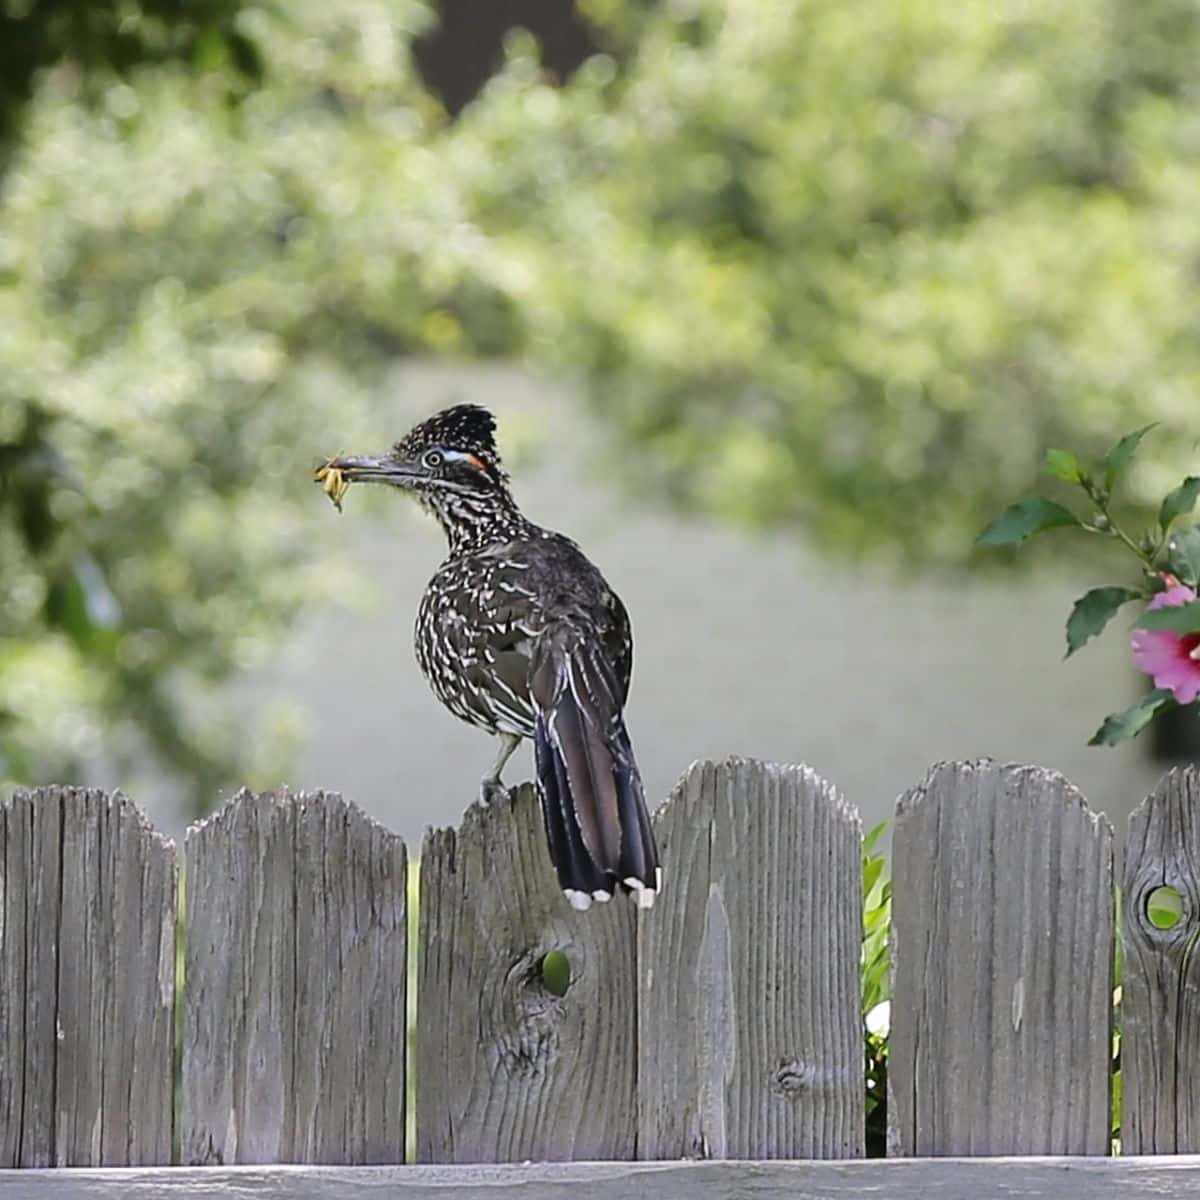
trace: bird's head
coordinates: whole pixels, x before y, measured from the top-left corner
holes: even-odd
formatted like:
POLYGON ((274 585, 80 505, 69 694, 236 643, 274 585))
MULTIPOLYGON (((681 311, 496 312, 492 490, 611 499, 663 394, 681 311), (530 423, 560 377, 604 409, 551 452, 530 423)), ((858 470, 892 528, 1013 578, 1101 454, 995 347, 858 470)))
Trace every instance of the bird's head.
POLYGON ((331 460, 323 470, 339 471, 347 483, 370 482, 389 484, 414 493, 427 506, 441 511, 456 498, 481 498, 497 494, 507 495, 508 480, 495 445, 495 419, 489 411, 474 404, 461 404, 437 413, 415 427, 390 450, 379 456, 340 456, 331 460))

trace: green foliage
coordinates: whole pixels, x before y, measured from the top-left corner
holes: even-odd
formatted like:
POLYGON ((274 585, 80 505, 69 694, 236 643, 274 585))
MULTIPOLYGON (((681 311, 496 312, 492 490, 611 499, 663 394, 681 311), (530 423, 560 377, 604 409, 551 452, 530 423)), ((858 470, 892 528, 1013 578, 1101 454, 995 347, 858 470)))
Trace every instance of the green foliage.
POLYGON ((1200 527, 1193 526, 1173 534, 1167 542, 1167 569, 1185 585, 1195 588, 1200 585, 1200 527))
POLYGON ((890 959, 889 944, 892 887, 888 859, 874 850, 891 821, 883 821, 867 833, 863 846, 864 936, 861 959, 862 1009, 867 1024, 864 1031, 866 1088, 867 1154, 873 1157, 886 1156, 886 1104, 888 1031, 873 1019, 883 1013, 882 1006, 890 1000, 890 959))
POLYGON ((1039 496, 1031 496, 1011 506, 998 518, 989 524, 977 538, 981 545, 1001 546, 1006 545, 1018 545, 1034 534, 1063 525, 1082 525, 1080 521, 1071 511, 1056 503, 1039 496))
POLYGON ((1200 493, 1200 477, 1188 476, 1178 487, 1169 492, 1162 502, 1159 512, 1159 526, 1165 532, 1179 516, 1188 515, 1193 511, 1197 497, 1200 493))
POLYGON ((1101 633, 1111 619, 1123 605, 1143 595, 1137 590, 1125 587, 1114 586, 1091 589, 1076 601, 1066 625, 1067 656, 1075 652, 1093 637, 1101 633))
MULTIPOLYGON (((1113 489, 1130 467, 1150 425, 1123 436, 1094 468, 1069 451, 1051 451, 1047 456, 1046 469, 1061 480, 1075 485, 1083 494, 1092 514, 1086 518, 1061 505, 1036 496, 1014 505, 984 529, 978 541, 991 546, 1016 545, 1033 534, 1068 523, 1102 538, 1115 540, 1137 559, 1143 580, 1141 587, 1108 586, 1091 589, 1076 601, 1066 625, 1067 656, 1101 633, 1122 605, 1137 599, 1148 600, 1174 579, 1194 587, 1200 559, 1200 528, 1194 526, 1172 534, 1173 522, 1192 511, 1200 488, 1200 480, 1190 476, 1160 500, 1156 524, 1135 537, 1113 515, 1113 489)), ((1088 744, 1111 746, 1137 734, 1159 713, 1176 705, 1172 691, 1160 688, 1146 694, 1123 711, 1108 716, 1088 744)), ((1147 610, 1136 621, 1137 628, 1187 635, 1200 633, 1200 601, 1147 610)))
POLYGON ((1175 704, 1171 691, 1164 689, 1154 689, 1141 697, 1133 704, 1121 712, 1109 715, 1089 741, 1091 745, 1111 746, 1135 735, 1147 726, 1157 713, 1175 704))
POLYGON ((540 970, 542 986, 551 994, 560 997, 565 996, 570 984, 570 964, 565 954, 560 951, 551 951, 542 957, 540 970))
POLYGON ((1083 476, 1083 470, 1079 460, 1074 452, 1058 449, 1049 449, 1046 455, 1046 467, 1050 474, 1069 483, 1077 483, 1081 481, 1083 476))
POLYGON ((1104 456, 1102 461, 1105 491, 1110 491, 1129 466, 1143 438, 1155 427, 1155 422, 1123 436, 1104 456))
POLYGON ((1147 916, 1151 924, 1159 929, 1172 929, 1182 920, 1183 910, 1182 897, 1176 889, 1169 886, 1161 886, 1153 890, 1148 898, 1147 909, 1147 916))
MULTIPOLYGON (((271 63, 270 84, 231 110, 223 73, 144 66, 96 107, 80 106, 71 80, 51 75, 30 114, 28 147, 8 171, 0 239, 0 701, 0 780, 76 779, 104 759, 120 772, 150 755, 177 774, 197 809, 213 802, 222 784, 276 781, 295 731, 287 711, 242 722, 221 686, 234 673, 263 660, 305 607, 354 589, 334 554, 325 504, 309 481, 309 467, 350 439, 367 440, 368 394, 397 353, 418 349, 472 350, 512 344, 514 325, 431 142, 442 119, 411 71, 406 40, 428 17, 420 4, 291 0, 286 22, 244 12, 240 25, 271 63)), ((368 434, 381 442, 393 430, 385 419, 368 434)))
MULTIPOLYGON (((1160 423, 1162 458, 1130 469, 1129 496, 1141 514, 1184 472, 1200 378, 1200 300, 1188 267, 1200 256, 1200 135, 1191 113, 1200 11, 1184 0, 1152 4, 895 3, 836 0, 766 7, 754 0, 652 6, 597 0, 592 6, 630 53, 624 66, 596 60, 560 92, 548 88, 523 42, 515 40, 506 72, 465 116, 455 138, 454 165, 473 162, 473 213, 520 280, 519 300, 538 360, 581 376, 596 407, 633 448, 623 462, 638 490, 735 520, 797 525, 838 554, 876 553, 899 563, 963 562, 985 518, 1028 487, 1036 455, 1046 444, 1080 447, 1099 460, 1111 429, 1160 423)), ((1126 443, 1100 470, 1115 477, 1134 448, 1126 443)))
MULTIPOLYGON (((639 492, 740 521, 802 526, 821 547, 909 564, 965 561, 984 518, 1024 491, 1041 446, 1072 446, 1049 460, 1058 479, 1087 478, 1102 500, 1122 472, 1136 514, 1182 517, 1196 498, 1189 485, 1154 505, 1186 472, 1200 365, 1200 301, 1189 266, 1200 257, 1200 126, 1190 117, 1200 13, 1188 0, 1032 7, 1017 0, 897 3, 587 0, 623 61, 597 56, 559 90, 544 77, 529 38, 513 37, 504 70, 452 128, 413 76, 407 45, 431 17, 420 0, 123 2, 9 5, 0 19, 0 151, 21 124, 26 146, 5 175, 0 256, 0 778, 72 777, 101 751, 121 762, 148 749, 183 775, 197 800, 231 777, 275 774, 262 730, 242 733, 217 704, 215 686, 264 654, 306 603, 346 584, 309 525, 308 465, 368 429, 370 393, 384 364, 404 352, 528 353, 535 363, 574 375, 630 451, 616 465, 639 492), (1165 436, 1156 462, 1133 458, 1144 428, 1104 455, 1107 430, 1157 422, 1165 436)), ((1200 573, 1200 542, 1163 527, 1144 553, 1188 582, 1200 573)))
POLYGON ((1136 623, 1138 627, 1153 630, 1167 630, 1181 634, 1200 633, 1200 601, 1194 601, 1180 605, 1148 611, 1140 616, 1136 623))
POLYGON ((190 0, 186 5, 174 0, 28 0, 0 8, 0 170, 8 151, 16 140, 40 70, 57 65, 63 66, 77 87, 101 92, 114 77, 129 76, 138 68, 151 63, 181 62, 201 71, 230 67, 226 84, 231 89, 261 81, 264 67, 257 41, 245 33, 245 19, 263 8, 240 0, 190 0))

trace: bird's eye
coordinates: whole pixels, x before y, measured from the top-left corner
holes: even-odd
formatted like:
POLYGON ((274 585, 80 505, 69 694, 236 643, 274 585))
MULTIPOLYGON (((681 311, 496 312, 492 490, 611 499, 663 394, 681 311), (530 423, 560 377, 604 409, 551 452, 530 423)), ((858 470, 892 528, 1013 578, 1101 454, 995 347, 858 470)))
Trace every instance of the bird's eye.
POLYGON ((423 456, 423 464, 428 468, 433 469, 438 467, 444 462, 444 455, 439 450, 429 450, 423 456))

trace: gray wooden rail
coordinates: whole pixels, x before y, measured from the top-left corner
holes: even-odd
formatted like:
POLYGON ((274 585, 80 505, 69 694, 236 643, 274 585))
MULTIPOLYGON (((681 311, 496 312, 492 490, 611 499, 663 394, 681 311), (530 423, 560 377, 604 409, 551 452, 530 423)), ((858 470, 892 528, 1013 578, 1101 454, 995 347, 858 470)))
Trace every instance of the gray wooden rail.
POLYGON ((0 1200, 193 1200, 382 1200, 625 1200, 861 1200, 865 1196, 887 1200, 1192 1200, 1200 1186, 1200 1157, 1171 1158, 1004 1158, 876 1159, 852 1161, 709 1161, 504 1164, 484 1166, 299 1166, 0 1171, 0 1200))
POLYGON ((1173 772, 1133 817, 1124 866, 1123 1148, 1176 1157, 1106 1160, 1110 1130, 1114 878, 1112 829, 1053 771, 981 761, 938 765, 899 801, 894 843, 893 977, 888 1162, 865 1162, 859 963, 862 835, 854 809, 811 770, 735 759, 692 766, 655 819, 666 868, 666 890, 650 913, 620 901, 577 914, 557 895, 531 788, 426 838, 421 860, 415 997, 407 993, 410 872, 402 842, 333 794, 242 793, 186 836, 178 889, 175 852, 122 796, 59 787, 19 793, 0 804, 0 1196, 158 1194, 177 1189, 311 1197, 392 1190, 401 1195, 567 1197, 586 1184, 589 1196, 810 1195, 1170 1196, 1199 1189, 1200 1089, 1192 1074, 1200 1039, 1200 988, 1194 952, 1200 918, 1200 774, 1173 772), (1180 924, 1163 931, 1146 917, 1148 895, 1165 883, 1183 896, 1180 924), (406 1095, 415 1102, 415 1166, 405 1162, 406 1095), (948 1155, 1078 1156, 992 1160, 948 1155))

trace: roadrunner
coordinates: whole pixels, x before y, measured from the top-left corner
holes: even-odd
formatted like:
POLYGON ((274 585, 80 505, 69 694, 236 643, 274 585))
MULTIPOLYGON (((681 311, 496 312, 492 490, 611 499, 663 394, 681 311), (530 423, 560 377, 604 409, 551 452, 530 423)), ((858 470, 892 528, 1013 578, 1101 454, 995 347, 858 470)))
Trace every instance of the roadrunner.
POLYGON ((386 483, 411 492, 442 525, 450 551, 423 594, 415 627, 416 659, 438 699, 458 717, 500 738, 499 753, 480 785, 484 804, 504 792, 500 773, 522 738, 533 738, 537 787, 551 857, 567 901, 581 911, 623 889, 643 908, 652 906, 662 875, 639 774, 622 714, 632 674, 632 641, 629 619, 621 601, 573 540, 527 521, 515 503, 495 443, 495 418, 483 407, 461 404, 427 419, 381 457, 335 457, 319 474, 337 501, 348 482, 386 483))

